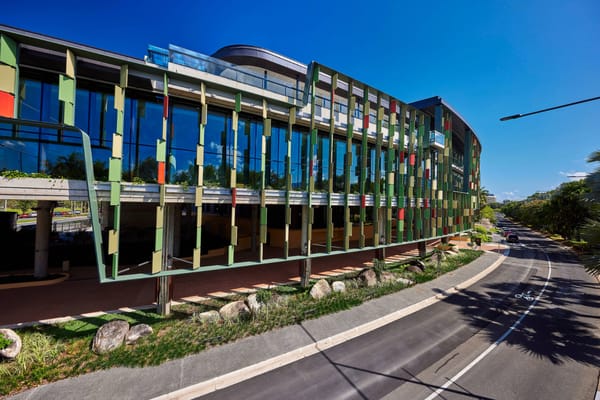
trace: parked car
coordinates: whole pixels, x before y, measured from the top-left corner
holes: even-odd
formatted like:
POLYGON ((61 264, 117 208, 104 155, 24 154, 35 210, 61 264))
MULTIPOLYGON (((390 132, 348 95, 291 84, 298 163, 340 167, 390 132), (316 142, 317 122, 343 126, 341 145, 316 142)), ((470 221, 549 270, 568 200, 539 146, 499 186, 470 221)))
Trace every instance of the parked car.
POLYGON ((507 242, 512 243, 518 243, 519 241, 518 235, 514 233, 509 233, 506 238, 507 242))

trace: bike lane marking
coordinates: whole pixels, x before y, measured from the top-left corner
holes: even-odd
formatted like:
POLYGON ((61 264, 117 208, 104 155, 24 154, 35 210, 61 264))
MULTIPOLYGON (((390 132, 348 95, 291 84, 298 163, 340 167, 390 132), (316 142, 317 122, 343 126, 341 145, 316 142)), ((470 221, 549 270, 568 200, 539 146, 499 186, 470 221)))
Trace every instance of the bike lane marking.
POLYGON ((549 282, 551 276, 552 264, 546 252, 542 250, 547 260, 548 268, 548 272, 546 280, 542 289, 533 302, 514 324, 498 339, 470 363, 435 391, 432 394, 425 398, 425 400, 431 400, 437 397, 445 390, 453 384, 470 370, 504 341, 521 323, 530 312, 534 308, 545 291, 549 282))

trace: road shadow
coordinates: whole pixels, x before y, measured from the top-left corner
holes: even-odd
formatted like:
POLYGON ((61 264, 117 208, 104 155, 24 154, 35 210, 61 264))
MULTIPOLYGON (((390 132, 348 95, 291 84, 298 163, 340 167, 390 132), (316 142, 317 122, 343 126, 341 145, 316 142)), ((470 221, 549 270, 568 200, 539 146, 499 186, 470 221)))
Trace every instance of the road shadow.
POLYGON ((445 299, 444 302, 457 306, 467 324, 486 336, 491 343, 495 342, 531 305, 535 303, 527 316, 505 339, 504 343, 518 348, 524 353, 559 365, 569 361, 573 361, 593 366, 600 366, 600 339, 596 334, 600 315, 597 311, 600 307, 600 290, 597 283, 579 278, 563 278, 568 272, 570 276, 585 277, 583 268, 578 262, 576 256, 553 242, 543 241, 536 236, 524 234, 519 234, 525 238, 521 242, 521 247, 515 247, 506 263, 518 269, 519 259, 525 260, 533 256, 538 260, 546 262, 546 253, 552 262, 553 268, 552 275, 547 282, 546 268, 532 266, 531 271, 523 283, 513 282, 502 282, 477 285, 471 289, 464 290, 445 299), (571 274, 567 269, 579 268, 582 270, 571 274))

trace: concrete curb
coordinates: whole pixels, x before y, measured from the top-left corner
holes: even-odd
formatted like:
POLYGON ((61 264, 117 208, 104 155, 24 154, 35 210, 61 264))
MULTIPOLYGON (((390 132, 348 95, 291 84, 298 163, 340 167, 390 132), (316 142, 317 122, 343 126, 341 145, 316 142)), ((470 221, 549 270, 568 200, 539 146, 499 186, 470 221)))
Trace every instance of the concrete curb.
POLYGON ((463 282, 439 294, 427 298, 402 309, 356 327, 283 354, 240 369, 154 398, 154 400, 181 399, 189 399, 205 395, 292 363, 306 357, 313 355, 382 327, 423 309, 452 295, 472 285, 494 271, 507 258, 511 248, 507 248, 503 255, 487 268, 463 282))

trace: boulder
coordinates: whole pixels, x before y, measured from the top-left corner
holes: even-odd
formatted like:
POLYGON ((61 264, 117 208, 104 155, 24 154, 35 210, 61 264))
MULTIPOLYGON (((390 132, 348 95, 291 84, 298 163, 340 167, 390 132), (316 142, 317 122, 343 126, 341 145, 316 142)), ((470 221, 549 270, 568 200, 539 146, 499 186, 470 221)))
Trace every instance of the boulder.
POLYGON ((406 266, 406 270, 407 270, 414 273, 418 274, 422 274, 423 273, 423 269, 416 265, 411 265, 413 264, 406 266))
POLYGON ((411 279, 401 278, 401 277, 396 279, 397 282, 402 283, 407 286, 410 286, 414 284, 414 281, 410 280, 411 279))
POLYGON ((251 314, 249 309, 243 301, 236 301, 229 303, 222 307, 219 311, 221 317, 226 320, 233 320, 243 318, 248 316, 251 314))
POLYGON ((365 269, 359 276, 359 278, 364 286, 371 287, 376 285, 377 283, 377 277, 375 271, 371 269, 365 269))
POLYGON ((270 300, 269 299, 268 304, 273 305, 277 307, 279 306, 283 306, 288 303, 289 297, 290 296, 282 295, 281 295, 277 293, 273 293, 270 300))
POLYGON ((263 303, 259 302, 256 292, 252 294, 250 294, 246 300, 246 303, 251 311, 251 312, 255 314, 259 312, 263 305, 263 303))
POLYGON ((101 326, 96 333, 93 341, 92 348, 93 351, 99 354, 103 354, 114 350, 122 345, 129 330, 129 322, 122 320, 113 320, 101 326))
POLYGON ((125 344, 134 344, 137 340, 141 338, 149 335, 153 333, 153 328, 146 324, 137 324, 139 325, 132 326, 129 330, 125 338, 125 344))
POLYGON ((217 321, 221 319, 221 316, 218 311, 214 310, 210 310, 210 311, 203 312, 197 315, 201 323, 202 322, 212 322, 217 321))
POLYGON ((391 272, 387 271, 385 271, 380 274, 380 281, 383 283, 392 283, 397 281, 397 279, 395 275, 391 272))
POLYGON ((332 283, 332 288, 333 292, 345 292, 346 290, 346 286, 344 282, 342 281, 336 281, 332 283))
POLYGON ((311 297, 315 299, 320 299, 325 297, 331 294, 331 288, 328 282, 324 279, 321 279, 315 283, 311 289, 310 292, 311 297))
POLYGON ((13 342, 3 349, 0 350, 0 357, 8 359, 15 359, 20 352, 22 347, 22 343, 21 339, 17 333, 10 329, 0 329, 0 335, 4 336, 4 337, 13 342))

